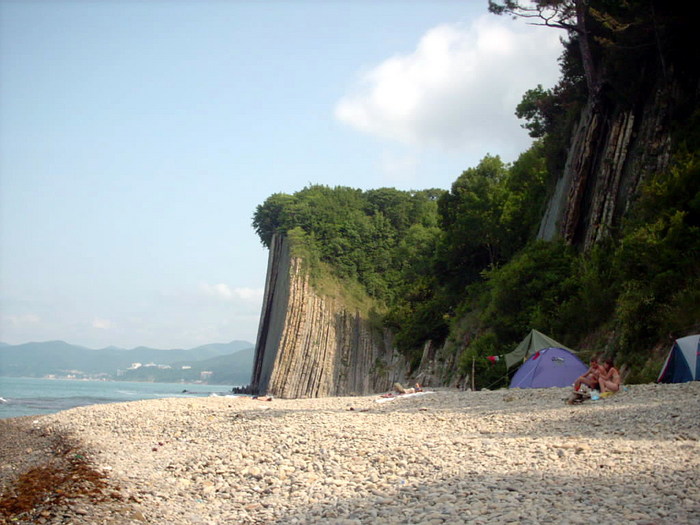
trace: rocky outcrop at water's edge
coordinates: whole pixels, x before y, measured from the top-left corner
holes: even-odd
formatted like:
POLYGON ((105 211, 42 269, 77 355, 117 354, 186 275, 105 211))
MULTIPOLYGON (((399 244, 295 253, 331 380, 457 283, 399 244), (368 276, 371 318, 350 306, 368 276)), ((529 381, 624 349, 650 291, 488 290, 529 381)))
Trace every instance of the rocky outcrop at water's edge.
POLYGON ((270 247, 266 284, 256 346, 251 385, 251 392, 286 398, 301 398, 367 394, 389 389, 395 381, 404 381, 408 369, 404 358, 393 349, 391 334, 387 330, 372 326, 369 320, 358 311, 350 310, 341 298, 324 296, 315 291, 301 259, 291 255, 288 238, 275 234, 270 247))

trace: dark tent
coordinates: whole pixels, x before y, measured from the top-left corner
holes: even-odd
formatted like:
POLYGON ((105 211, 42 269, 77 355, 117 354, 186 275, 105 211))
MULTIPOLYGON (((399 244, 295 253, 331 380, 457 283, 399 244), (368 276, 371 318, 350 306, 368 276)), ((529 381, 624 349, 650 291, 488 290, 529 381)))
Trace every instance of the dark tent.
POLYGON ((511 381, 510 388, 542 388, 571 386, 577 378, 588 370, 588 366, 570 351, 562 348, 545 348, 534 353, 516 372, 511 381))
POLYGON ((657 381, 661 383, 679 383, 700 380, 700 359, 698 355, 700 352, 700 335, 692 335, 675 340, 673 345, 667 357, 657 381))
POLYGON ((553 347, 565 349, 574 352, 572 350, 539 331, 532 329, 527 335, 518 345, 513 351, 504 356, 507 369, 517 364, 523 363, 525 359, 531 356, 541 349, 553 347))

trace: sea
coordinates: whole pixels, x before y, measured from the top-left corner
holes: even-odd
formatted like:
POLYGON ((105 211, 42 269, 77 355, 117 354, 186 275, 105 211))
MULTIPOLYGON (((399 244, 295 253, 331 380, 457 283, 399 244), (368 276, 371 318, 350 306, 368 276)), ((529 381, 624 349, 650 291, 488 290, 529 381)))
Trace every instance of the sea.
POLYGON ((76 407, 89 405, 175 397, 228 396, 232 396, 231 386, 197 384, 102 381, 54 379, 0 377, 0 419, 27 416, 49 414, 76 407))

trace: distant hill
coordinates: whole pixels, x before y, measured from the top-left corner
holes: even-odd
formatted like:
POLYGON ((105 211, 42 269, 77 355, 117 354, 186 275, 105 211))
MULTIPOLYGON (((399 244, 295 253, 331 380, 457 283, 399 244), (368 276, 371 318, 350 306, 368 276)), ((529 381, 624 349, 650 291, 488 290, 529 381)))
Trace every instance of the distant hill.
MULTIPOLYGON (((0 376, 27 377, 43 377, 47 375, 85 377, 105 377, 115 379, 122 376, 134 363, 171 366, 176 363, 182 363, 176 366, 190 366, 194 369, 199 368, 199 362, 226 356, 232 356, 218 363, 221 367, 231 366, 241 370, 241 374, 246 376, 244 383, 248 382, 252 366, 253 344, 245 341, 209 344, 190 349, 175 349, 167 350, 142 347, 127 349, 112 347, 94 350, 60 341, 26 343, 18 345, 0 344, 0 376), (245 360, 250 353, 250 364, 245 360), (243 351, 240 356, 232 357, 243 351)), ((218 362, 214 362, 208 367, 202 366, 201 370, 210 370, 218 362)), ((143 368, 159 369, 151 366, 143 368)), ((213 382, 213 374, 209 382, 213 382)))
POLYGON ((119 377, 120 380, 131 381, 180 382, 192 382, 203 380, 211 384, 225 384, 233 386, 244 386, 250 383, 254 354, 253 347, 230 354, 222 355, 198 361, 192 360, 186 360, 173 363, 170 368, 161 368, 149 366, 143 366, 136 369, 129 369, 122 372, 119 377))

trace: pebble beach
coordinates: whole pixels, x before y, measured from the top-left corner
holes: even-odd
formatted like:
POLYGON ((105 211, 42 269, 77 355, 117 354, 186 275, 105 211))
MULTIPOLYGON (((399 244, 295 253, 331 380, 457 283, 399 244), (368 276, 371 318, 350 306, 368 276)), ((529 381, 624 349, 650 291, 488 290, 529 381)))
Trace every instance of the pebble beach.
POLYGON ((568 388, 468 392, 441 389, 387 400, 378 396, 265 401, 242 397, 177 398, 81 407, 51 415, 1 420, 0 523, 80 524, 332 524, 532 524, 547 523, 700 524, 700 382, 670 385, 631 385, 614 396, 573 406, 566 404, 568 388))

